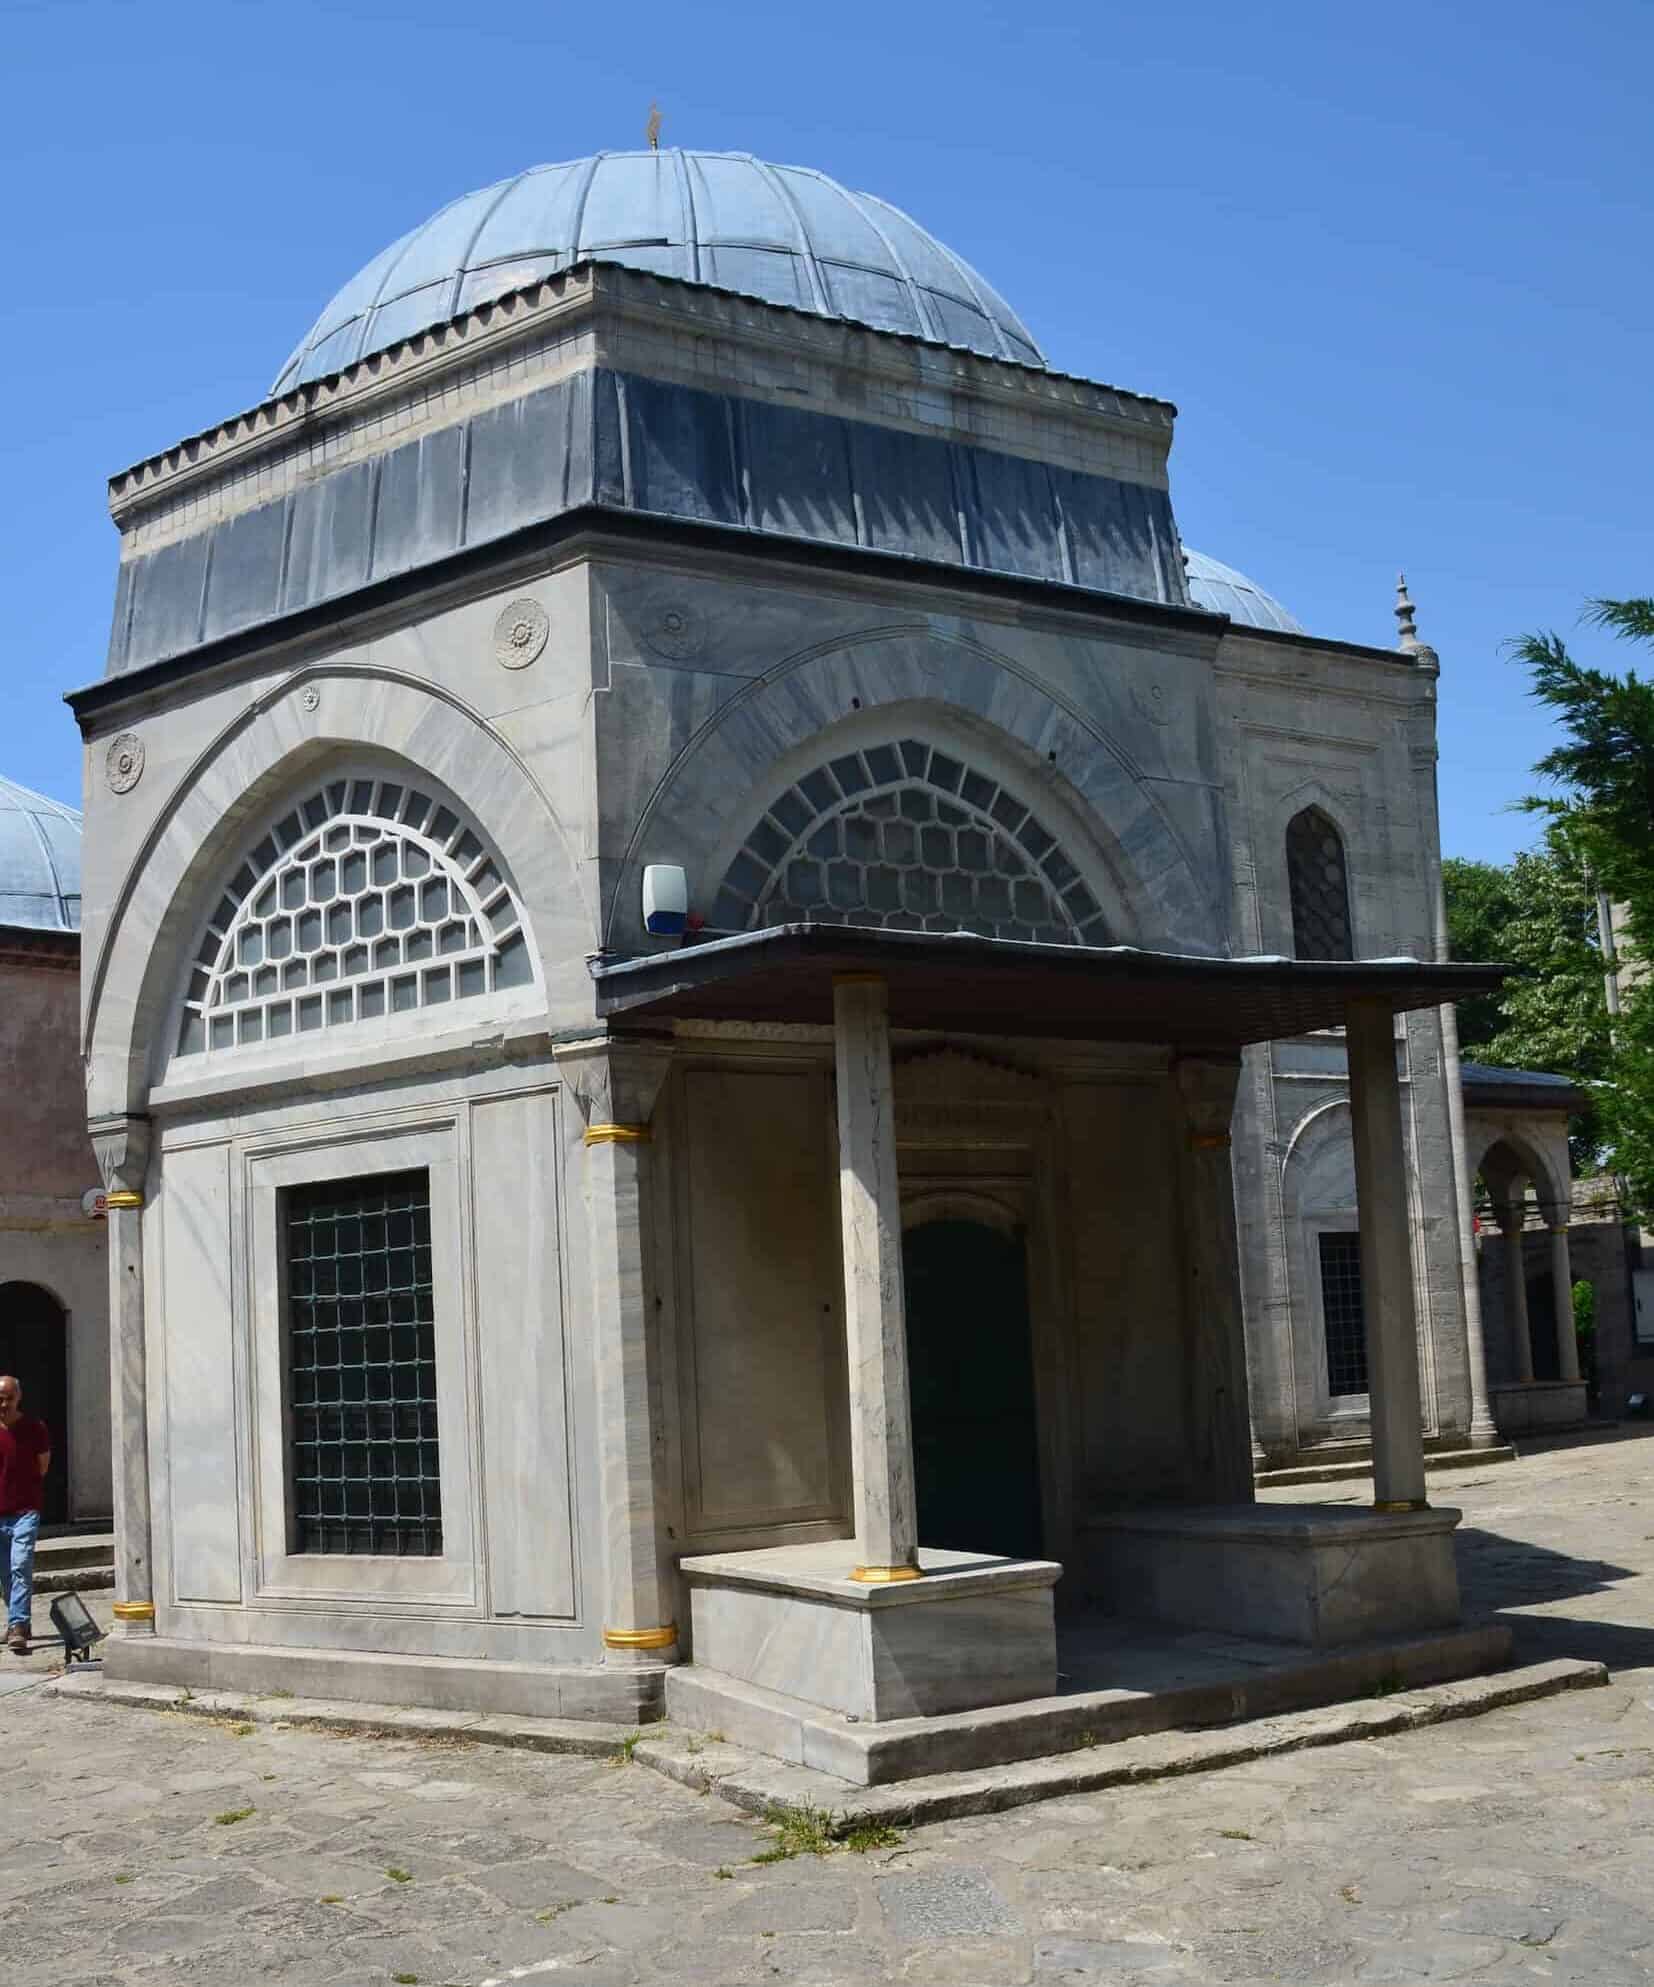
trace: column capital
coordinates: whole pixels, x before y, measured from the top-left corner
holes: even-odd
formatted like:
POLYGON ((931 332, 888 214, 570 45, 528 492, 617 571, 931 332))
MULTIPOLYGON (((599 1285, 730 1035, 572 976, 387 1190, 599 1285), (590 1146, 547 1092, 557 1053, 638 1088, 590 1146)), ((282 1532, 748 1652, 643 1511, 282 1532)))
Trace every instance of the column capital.
POLYGON ((670 1044, 655 1039, 609 1035, 554 1045, 552 1053, 587 1123, 588 1131, 635 1133, 647 1128, 674 1055, 670 1044))
POLYGON ((152 1122, 145 1116, 116 1114, 91 1119, 87 1128, 108 1194, 138 1195, 137 1201, 125 1200, 120 1204, 130 1206, 141 1205, 151 1146, 152 1122))
POLYGON ((1191 1150, 1227 1149, 1242 1064, 1238 1055, 1178 1055, 1172 1062, 1171 1073, 1179 1095, 1191 1150))

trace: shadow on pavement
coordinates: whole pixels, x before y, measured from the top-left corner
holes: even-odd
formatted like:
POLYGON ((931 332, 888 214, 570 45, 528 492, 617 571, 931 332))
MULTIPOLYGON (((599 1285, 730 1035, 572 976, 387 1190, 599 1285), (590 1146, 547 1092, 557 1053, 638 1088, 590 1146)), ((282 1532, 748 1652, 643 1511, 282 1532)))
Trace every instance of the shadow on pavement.
MULTIPOLYGON (((1567 1657, 1604 1662, 1612 1670, 1654 1668, 1654 1626, 1634 1619, 1619 1620, 1526 1612, 1549 1603, 1610 1592, 1643 1577, 1634 1570, 1603 1560, 1582 1558, 1491 1531, 1465 1526, 1456 1535, 1461 1592, 1467 1617, 1496 1617, 1513 1630, 1515 1661, 1535 1662, 1567 1657)), ((1646 1612, 1628 1590, 1625 1614, 1632 1616, 1646 1612)))

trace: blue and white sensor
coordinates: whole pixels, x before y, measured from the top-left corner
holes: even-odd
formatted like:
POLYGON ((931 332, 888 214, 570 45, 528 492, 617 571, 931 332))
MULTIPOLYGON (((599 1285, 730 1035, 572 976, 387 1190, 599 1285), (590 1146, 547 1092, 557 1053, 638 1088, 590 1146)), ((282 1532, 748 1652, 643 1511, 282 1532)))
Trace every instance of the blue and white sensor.
POLYGON ((643 875, 643 914, 646 931, 657 936, 677 936, 685 931, 688 915, 687 875, 683 867, 671 865, 647 865, 643 875))

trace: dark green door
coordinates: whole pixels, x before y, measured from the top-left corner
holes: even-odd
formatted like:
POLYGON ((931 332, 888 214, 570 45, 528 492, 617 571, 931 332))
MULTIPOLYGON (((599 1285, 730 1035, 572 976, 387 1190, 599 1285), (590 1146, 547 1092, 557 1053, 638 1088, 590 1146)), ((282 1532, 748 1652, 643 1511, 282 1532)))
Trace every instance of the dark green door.
POLYGON ((1023 1242, 978 1222, 948 1219, 923 1223, 905 1232, 903 1254, 920 1545, 1013 1556, 1039 1556, 1041 1540, 1036 1414, 1023 1242))

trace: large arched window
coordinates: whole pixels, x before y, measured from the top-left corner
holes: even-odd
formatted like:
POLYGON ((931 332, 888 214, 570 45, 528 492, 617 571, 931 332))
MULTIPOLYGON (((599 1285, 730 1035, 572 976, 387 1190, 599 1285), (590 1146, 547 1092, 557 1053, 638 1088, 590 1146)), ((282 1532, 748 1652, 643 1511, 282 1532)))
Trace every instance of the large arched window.
POLYGON ((214 1052, 421 1010, 532 982, 533 968, 518 902, 500 861, 454 803, 405 780, 353 775, 329 779, 281 814, 244 854, 205 925, 190 966, 176 1041, 178 1055, 214 1052))
POLYGON ((849 751, 809 773, 771 802, 726 872, 712 918, 720 929, 760 928, 798 920, 943 933, 964 929, 983 936, 1067 944, 1105 944, 1109 936, 1099 904, 1056 838, 1027 807, 993 777, 918 739, 849 751))
POLYGON ((1286 829, 1286 853, 1292 913, 1295 956, 1301 959, 1350 960, 1354 955, 1346 860, 1343 840, 1332 820, 1320 809, 1312 806, 1295 815, 1286 829))

